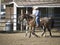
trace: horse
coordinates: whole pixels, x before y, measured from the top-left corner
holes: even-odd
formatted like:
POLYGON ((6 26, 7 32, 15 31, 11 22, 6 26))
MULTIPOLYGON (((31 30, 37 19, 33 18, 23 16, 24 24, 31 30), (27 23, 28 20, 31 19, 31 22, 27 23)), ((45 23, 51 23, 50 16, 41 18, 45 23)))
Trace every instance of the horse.
MULTIPOLYGON (((27 35, 28 30, 27 32, 29 26, 29 34, 30 32, 29 39, 31 36, 31 34, 35 35, 37 37, 41 37, 36 34, 35 33, 35 24, 36 26, 35 22, 35 18, 28 14, 24 14, 22 17, 24 18, 21 19, 26 19, 27 20, 27 24, 26 27, 27 25, 26 32, 26 37, 27 35)), ((45 33, 47 28, 50 34, 50 36, 52 36, 50 26, 49 26, 51 18, 49 17, 43 17, 41 18, 40 19, 40 27, 43 27, 43 31, 44 30, 42 34, 41 35, 42 37, 45 33)))

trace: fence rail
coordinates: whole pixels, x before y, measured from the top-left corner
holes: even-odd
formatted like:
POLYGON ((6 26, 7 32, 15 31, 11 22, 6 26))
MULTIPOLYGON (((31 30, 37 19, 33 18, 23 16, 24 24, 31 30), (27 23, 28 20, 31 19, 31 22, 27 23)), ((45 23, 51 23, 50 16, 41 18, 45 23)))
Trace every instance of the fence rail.
POLYGON ((22 2, 20 1, 27 2, 31 2, 29 1, 34 2, 41 2, 39 1, 44 2, 58 2, 60 0, 13 0, 18 2, 18 1, 22 2))

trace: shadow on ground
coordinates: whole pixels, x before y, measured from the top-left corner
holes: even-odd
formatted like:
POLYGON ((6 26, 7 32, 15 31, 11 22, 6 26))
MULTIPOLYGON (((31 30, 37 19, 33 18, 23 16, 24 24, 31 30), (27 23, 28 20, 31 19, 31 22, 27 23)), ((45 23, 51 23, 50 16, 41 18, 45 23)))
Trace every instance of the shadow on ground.
MULTIPOLYGON (((54 35, 50 37, 53 38, 60 38, 60 35, 56 36, 58 35, 54 35)), ((44 36, 48 38, 49 37, 51 36, 44 36)))
POLYGON ((52 38, 60 38, 60 36, 53 35, 52 38))

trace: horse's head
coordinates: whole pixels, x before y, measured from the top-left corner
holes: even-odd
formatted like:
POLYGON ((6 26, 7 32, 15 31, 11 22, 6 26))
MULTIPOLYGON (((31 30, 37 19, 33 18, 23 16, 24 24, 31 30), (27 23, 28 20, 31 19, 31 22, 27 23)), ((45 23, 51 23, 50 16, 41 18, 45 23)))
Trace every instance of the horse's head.
POLYGON ((22 21, 24 19, 24 15, 20 15, 18 18, 19 21, 22 21))

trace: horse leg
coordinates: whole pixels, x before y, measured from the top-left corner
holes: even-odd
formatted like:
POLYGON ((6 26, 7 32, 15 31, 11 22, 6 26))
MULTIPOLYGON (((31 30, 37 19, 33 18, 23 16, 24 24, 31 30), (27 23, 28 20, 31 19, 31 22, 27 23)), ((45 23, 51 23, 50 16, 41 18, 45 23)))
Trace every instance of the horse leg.
POLYGON ((47 28, 50 34, 50 36, 52 36, 50 28, 49 27, 47 28))
POLYGON ((29 38, 31 37, 31 33, 30 31, 29 38))
POLYGON ((29 27, 29 39, 31 37, 31 33, 32 33, 31 27, 29 27))
POLYGON ((40 37, 36 34, 35 33, 35 29, 36 28, 32 27, 32 34, 37 37, 40 37))
POLYGON ((35 33, 35 32, 32 32, 33 35, 37 37, 40 37, 36 34, 35 33))
POLYGON ((44 35, 46 31, 46 27, 44 26, 43 25, 43 30, 44 30, 41 36, 43 36, 44 35))
POLYGON ((28 24, 26 27, 26 32, 25 36, 29 35, 28 34, 28 24))

